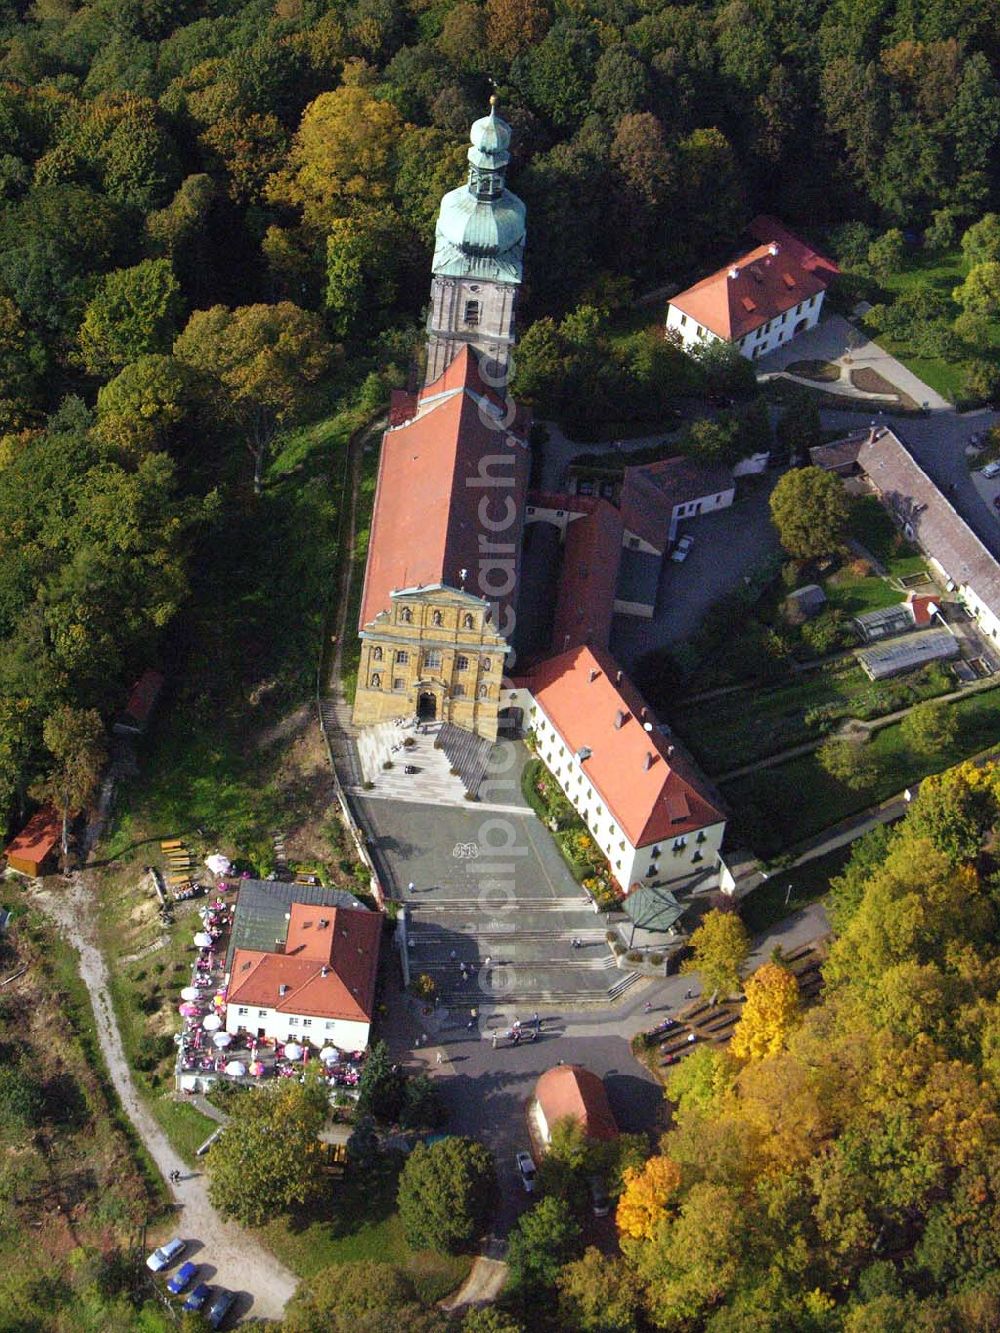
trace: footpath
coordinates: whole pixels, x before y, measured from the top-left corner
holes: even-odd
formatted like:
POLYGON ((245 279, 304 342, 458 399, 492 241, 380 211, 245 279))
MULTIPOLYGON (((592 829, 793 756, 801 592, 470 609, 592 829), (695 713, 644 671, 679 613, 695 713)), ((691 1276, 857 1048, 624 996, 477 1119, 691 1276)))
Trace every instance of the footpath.
POLYGON ((90 995, 100 1047, 112 1082, 127 1115, 166 1182, 174 1171, 181 1173, 179 1183, 169 1185, 177 1215, 170 1229, 188 1242, 189 1256, 208 1267, 202 1271, 205 1279, 239 1293, 238 1313, 277 1321, 296 1288, 297 1278, 247 1231, 223 1219, 209 1201, 205 1174, 191 1171, 177 1153, 139 1095, 130 1072, 112 1006, 107 967, 92 926, 97 912, 84 876, 77 874, 70 886, 59 882, 54 889, 40 888, 33 892, 34 901, 54 922, 79 955, 81 976, 90 995))

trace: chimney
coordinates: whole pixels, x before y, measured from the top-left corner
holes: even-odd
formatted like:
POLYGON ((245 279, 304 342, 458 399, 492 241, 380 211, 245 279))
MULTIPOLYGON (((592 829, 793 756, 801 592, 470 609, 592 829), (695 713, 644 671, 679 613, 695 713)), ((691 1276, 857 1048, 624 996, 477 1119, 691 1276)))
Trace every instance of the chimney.
POLYGON ((325 965, 321 967, 321 974, 320 972, 321 977, 326 977, 329 973, 329 967, 325 965))
POLYGON ((648 771, 652 768, 654 761, 654 756, 652 752, 647 751, 644 760, 644 771, 648 771))
POLYGON ((593 683, 598 677, 600 673, 598 669, 592 667, 589 672, 589 678, 588 676, 589 683, 593 683))
POLYGON ((728 276, 730 280, 735 280, 739 275, 739 270, 735 265, 728 270, 728 276))
POLYGON ((773 242, 768 246, 768 251, 771 256, 776 256, 779 252, 779 246, 777 242, 773 242))
POLYGON ((283 996, 287 993, 289 988, 287 984, 283 983, 279 985, 279 995, 283 996))
POLYGON ((616 713, 614 725, 616 729, 621 729, 626 719, 625 711, 619 710, 616 713))
POLYGON ((329 925, 329 920, 325 918, 320 918, 318 924, 318 929, 326 929, 329 925))

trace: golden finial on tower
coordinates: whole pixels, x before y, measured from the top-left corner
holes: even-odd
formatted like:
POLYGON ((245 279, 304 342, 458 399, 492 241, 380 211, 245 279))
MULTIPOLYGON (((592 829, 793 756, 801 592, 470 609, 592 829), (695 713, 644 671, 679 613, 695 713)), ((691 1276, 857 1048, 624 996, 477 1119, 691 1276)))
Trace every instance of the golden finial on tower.
POLYGON ((492 93, 489 99, 489 103, 491 108, 495 108, 498 103, 498 98, 496 93, 492 93))

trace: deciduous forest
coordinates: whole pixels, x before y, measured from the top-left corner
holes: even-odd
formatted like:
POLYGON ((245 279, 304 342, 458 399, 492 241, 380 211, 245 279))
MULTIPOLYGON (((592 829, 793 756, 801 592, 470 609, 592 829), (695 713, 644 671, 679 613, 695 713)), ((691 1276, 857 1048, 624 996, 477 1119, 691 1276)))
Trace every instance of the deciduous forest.
POLYGON ((372 370, 406 376, 425 300, 434 215, 442 192, 462 180, 467 131, 495 83, 516 135, 511 184, 529 205, 529 256, 521 316, 524 396, 562 407, 597 388, 657 401, 678 376, 675 352, 640 332, 602 341, 603 314, 652 285, 684 281, 721 257, 754 211, 766 209, 817 236, 839 227, 848 240, 894 228, 960 231, 1000 204, 1000 39, 992 6, 976 0, 944 5, 934 0, 743 0, 695 4, 497 0, 479 2, 158 0, 40 1, 3 9, 0 65, 0 810, 15 813, 52 766, 42 724, 58 706, 110 714, 208 570, 221 538, 265 486, 272 444, 282 428, 329 411, 372 370))

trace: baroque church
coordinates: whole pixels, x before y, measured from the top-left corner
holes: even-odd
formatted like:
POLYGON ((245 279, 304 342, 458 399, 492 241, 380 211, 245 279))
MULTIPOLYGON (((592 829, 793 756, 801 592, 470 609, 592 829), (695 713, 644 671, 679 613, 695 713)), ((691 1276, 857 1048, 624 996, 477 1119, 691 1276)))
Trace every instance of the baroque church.
POLYGON ((381 456, 359 626, 363 643, 353 720, 359 728, 403 714, 452 723, 493 741, 498 735, 501 683, 515 620, 523 519, 529 468, 526 418, 508 407, 506 382, 525 241, 525 205, 505 187, 511 129, 497 114, 494 100, 489 114, 471 127, 468 182, 444 196, 437 221, 424 389, 417 394, 395 394, 381 456))
MULTIPOLYGON (((530 732, 539 753, 604 852, 637 930, 670 931, 686 910, 673 891, 717 882, 726 816, 721 800, 681 745, 657 721, 607 650, 613 615, 636 611, 620 594, 626 557, 659 559, 672 537, 679 512, 674 476, 669 496, 631 468, 618 504, 572 495, 529 495, 529 418, 506 394, 525 241, 525 205, 505 187, 511 131, 491 100, 490 112, 471 127, 467 182, 442 199, 436 230, 424 385, 417 393, 395 392, 382 445, 359 622, 362 647, 353 719, 359 729, 405 716, 456 727, 493 743, 501 732, 530 732), (558 603, 553 623, 544 623, 531 596, 522 595, 520 613, 532 625, 517 625, 526 524, 555 533, 556 548, 541 573, 558 603), (532 644, 525 662, 513 666, 516 642, 532 644)), ((731 489, 711 496, 712 505, 731 501, 731 489)))

